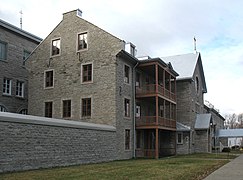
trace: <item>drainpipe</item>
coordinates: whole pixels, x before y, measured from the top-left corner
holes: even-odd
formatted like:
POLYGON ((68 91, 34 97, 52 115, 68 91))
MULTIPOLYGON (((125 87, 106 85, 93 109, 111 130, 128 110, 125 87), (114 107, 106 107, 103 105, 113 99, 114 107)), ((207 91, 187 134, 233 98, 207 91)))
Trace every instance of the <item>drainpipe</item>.
POLYGON ((134 137, 133 140, 133 158, 137 157, 136 156, 136 77, 135 79, 136 75, 136 71, 135 70, 137 66, 139 63, 138 61, 135 66, 133 68, 133 98, 134 106, 133 121, 134 119, 133 128, 134 137))

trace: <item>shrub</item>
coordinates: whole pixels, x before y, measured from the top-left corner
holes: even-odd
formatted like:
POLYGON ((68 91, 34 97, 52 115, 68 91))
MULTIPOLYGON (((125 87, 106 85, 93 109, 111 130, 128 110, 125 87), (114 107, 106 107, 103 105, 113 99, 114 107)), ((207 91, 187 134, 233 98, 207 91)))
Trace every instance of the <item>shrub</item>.
POLYGON ((230 152, 231 151, 230 147, 224 147, 222 151, 223 152, 230 152))

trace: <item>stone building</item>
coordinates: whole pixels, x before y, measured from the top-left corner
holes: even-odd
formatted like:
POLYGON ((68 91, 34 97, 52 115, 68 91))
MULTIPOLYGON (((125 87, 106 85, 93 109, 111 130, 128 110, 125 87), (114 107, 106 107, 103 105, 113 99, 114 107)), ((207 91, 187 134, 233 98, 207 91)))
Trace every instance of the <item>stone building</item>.
POLYGON ((207 93, 207 89, 205 79, 201 57, 200 53, 196 52, 198 53, 193 53, 174 56, 167 57, 161 58, 164 60, 171 63, 180 76, 176 79, 177 83, 177 123, 177 154, 184 154, 198 152, 211 152, 212 128, 212 115, 208 112, 204 112, 204 93, 207 93))
POLYGON ((36 36, 14 26, 0 19, 0 70, 1 68, 0 75, 0 111, 25 114, 27 113, 28 97, 28 72, 25 67, 25 61, 31 53, 41 41, 42 39, 36 36))
POLYGON ((127 43, 82 18, 82 12, 79 10, 63 13, 63 19, 57 26, 43 41, 29 58, 27 64, 30 73, 29 78, 29 114, 48 117, 110 125, 116 127, 116 137, 117 159, 124 159, 136 157, 135 150, 137 146, 139 156, 146 157, 158 157, 164 154, 175 154, 175 142, 176 118, 175 114, 176 106, 176 94, 175 90, 177 73, 173 69, 171 64, 166 64, 160 59, 152 59, 149 61, 139 61, 135 56, 136 51, 135 46, 131 43, 127 43), (140 143, 135 144, 135 134, 138 138, 140 143), (138 125, 135 125, 135 115, 137 120, 138 125), (166 151, 161 152, 163 147, 166 151), (165 142, 163 138, 168 138, 165 142))

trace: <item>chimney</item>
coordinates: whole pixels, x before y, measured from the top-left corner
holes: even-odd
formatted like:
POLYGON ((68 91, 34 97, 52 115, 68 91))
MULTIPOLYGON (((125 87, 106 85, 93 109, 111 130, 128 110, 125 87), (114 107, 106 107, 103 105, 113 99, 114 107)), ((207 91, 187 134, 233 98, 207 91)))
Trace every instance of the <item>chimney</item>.
POLYGON ((82 18, 82 11, 79 9, 77 9, 77 16, 81 18, 82 18))

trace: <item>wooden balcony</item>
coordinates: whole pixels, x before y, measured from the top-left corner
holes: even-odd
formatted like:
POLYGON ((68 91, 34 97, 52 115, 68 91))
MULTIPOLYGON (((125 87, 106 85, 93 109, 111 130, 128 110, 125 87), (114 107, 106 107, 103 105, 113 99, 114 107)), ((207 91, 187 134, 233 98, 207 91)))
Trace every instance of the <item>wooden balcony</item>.
POLYGON ((156 121, 156 116, 144 116, 140 117, 136 117, 136 125, 137 129, 139 127, 143 127, 158 126, 167 128, 172 129, 176 129, 176 121, 171 119, 164 118, 159 116, 158 119, 158 124, 156 121))
POLYGON ((156 94, 158 94, 167 98, 173 101, 176 101, 176 97, 175 93, 171 92, 162 86, 157 84, 147 84, 149 85, 145 85, 139 88, 140 87, 136 87, 136 97, 143 97, 150 96, 156 94))

